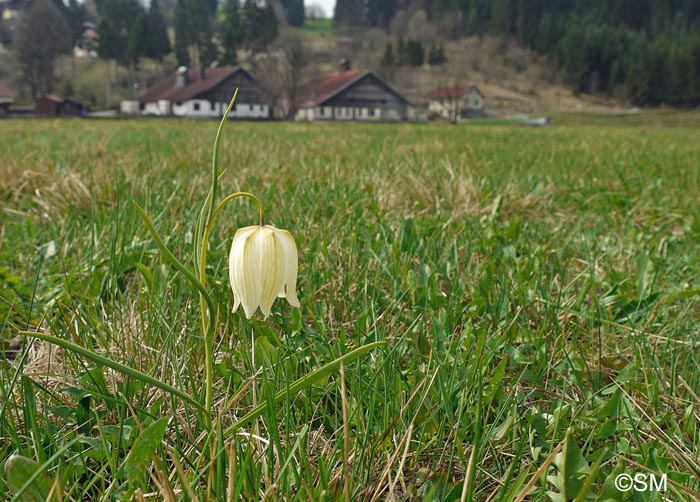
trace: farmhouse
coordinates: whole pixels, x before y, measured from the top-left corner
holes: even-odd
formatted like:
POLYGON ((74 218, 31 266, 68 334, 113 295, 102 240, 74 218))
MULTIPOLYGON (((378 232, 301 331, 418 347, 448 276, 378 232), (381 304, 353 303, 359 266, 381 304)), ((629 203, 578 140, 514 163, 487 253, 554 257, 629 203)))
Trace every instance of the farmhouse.
POLYGON ((14 101, 14 93, 7 85, 0 81, 0 117, 8 116, 10 104, 11 106, 14 101))
POLYGON ((440 117, 452 121, 469 118, 475 118, 484 116, 484 105, 485 99, 483 94, 476 85, 455 84, 450 86, 440 87, 433 90, 430 95, 429 110, 429 114, 434 117, 440 117))
POLYGON ((296 120, 373 121, 404 121, 413 117, 413 110, 409 102, 400 94, 371 70, 361 71, 351 71, 347 61, 343 61, 339 72, 321 75, 311 80, 301 89, 300 98, 297 102, 296 120))
POLYGON ((236 88, 239 89, 235 106, 231 113, 231 117, 254 119, 270 119, 270 109, 263 97, 263 93, 257 83, 249 73, 242 68, 231 66, 216 67, 192 69, 181 67, 174 73, 156 83, 134 101, 123 101, 121 105, 121 113, 160 116, 173 116, 199 118, 218 118, 222 117, 236 88))
POLYGON ((63 99, 54 95, 45 94, 36 101, 35 108, 35 113, 39 115, 67 117, 80 117, 85 115, 86 111, 82 103, 68 99, 63 99))

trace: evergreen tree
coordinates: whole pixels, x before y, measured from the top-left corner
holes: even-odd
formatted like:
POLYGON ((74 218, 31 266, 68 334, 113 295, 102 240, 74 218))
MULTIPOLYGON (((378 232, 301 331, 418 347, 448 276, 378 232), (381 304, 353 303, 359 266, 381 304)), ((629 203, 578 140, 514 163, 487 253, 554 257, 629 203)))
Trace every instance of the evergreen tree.
POLYGON ((80 3, 76 0, 69 0, 68 6, 64 10, 65 16, 70 26, 72 42, 74 46, 80 45, 84 30, 83 23, 88 20, 87 8, 84 3, 80 3))
POLYGON ((261 6, 257 4, 256 0, 246 0, 243 8, 246 30, 246 45, 254 51, 262 51, 277 37, 278 29, 278 22, 271 4, 267 3, 261 6))
POLYGON ((304 25, 304 20, 305 16, 304 9, 304 0, 282 0, 282 5, 286 11, 286 15, 287 21, 290 26, 300 27, 304 25))
POLYGON ((421 42, 417 40, 413 40, 409 39, 406 45, 406 55, 407 63, 412 66, 419 66, 423 65, 425 57, 424 56, 424 49, 421 42))
POLYGON ((100 38, 98 49, 98 55, 103 58, 113 59, 120 65, 125 66, 129 65, 128 50, 128 41, 134 22, 144 10, 136 0, 101 0, 97 5, 99 10, 100 20, 98 27, 100 38))
POLYGON ((237 64, 237 58, 236 54, 237 48, 241 47, 245 38, 245 32, 242 24, 240 6, 238 0, 226 0, 221 9, 221 30, 220 35, 223 52, 222 57, 222 63, 230 65, 237 64))
POLYGON ((397 51, 396 62, 397 66, 405 66, 408 62, 407 45, 403 37, 400 37, 397 42, 397 51))
POLYGON ((363 24, 364 20, 364 4, 363 0, 336 0, 333 22, 334 26, 358 26, 363 24))
POLYGON ((127 61, 130 66, 138 66, 141 57, 145 56, 149 49, 149 27, 147 15, 142 12, 138 16, 133 24, 128 36, 127 49, 127 61))
POLYGON ((382 57, 380 61, 380 65, 385 68, 390 68, 396 65, 396 60, 393 49, 393 45, 389 40, 385 45, 384 51, 382 57))
POLYGON ((199 51, 199 63, 203 66, 209 66, 219 58, 219 50, 213 39, 213 34, 209 30, 200 35, 200 40, 198 45, 199 51))
POLYGON ((167 24, 160 10, 158 0, 151 0, 147 21, 148 29, 148 42, 145 55, 162 63, 163 57, 172 51, 167 31, 167 24))
POLYGON ((177 0, 174 11, 174 28, 175 32, 174 49, 178 66, 189 66, 190 62, 189 48, 191 40, 189 28, 188 16, 186 0, 177 0))
POLYGON ((389 24, 395 13, 396 9, 396 0, 366 0, 366 22, 371 26, 384 28, 388 28, 389 24))
POLYGON ((428 64, 432 66, 441 65, 446 64, 447 60, 443 44, 439 44, 431 47, 428 57, 428 64))
POLYGON ((111 23, 110 23, 104 18, 99 21, 98 27, 99 39, 97 51, 99 57, 103 59, 117 59, 119 54, 120 37, 111 23))

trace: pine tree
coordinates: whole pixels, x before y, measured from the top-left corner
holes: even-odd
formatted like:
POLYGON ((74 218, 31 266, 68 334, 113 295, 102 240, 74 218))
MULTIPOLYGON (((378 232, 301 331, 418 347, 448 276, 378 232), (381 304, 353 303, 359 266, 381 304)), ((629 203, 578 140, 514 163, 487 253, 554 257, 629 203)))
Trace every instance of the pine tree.
POLYGON ((407 64, 414 66, 419 66, 423 65, 424 61, 424 49, 421 42, 417 40, 413 40, 409 39, 406 45, 406 54, 407 64))
POLYGON ((397 42, 397 51, 396 62, 397 66, 402 66, 406 65, 408 61, 407 50, 407 46, 405 41, 403 37, 400 37, 397 42))
POLYGON ((199 62, 201 66, 209 66, 219 59, 219 51, 217 46, 213 40, 213 35, 211 31, 208 30, 200 35, 200 40, 198 44, 199 52, 199 62))
POLYGON ((148 45, 145 55, 162 63, 163 57, 172 51, 168 35, 166 22, 160 10, 158 0, 151 0, 150 7, 148 13, 148 45))
POLYGON ((147 15, 142 12, 138 16, 133 24, 128 36, 127 49, 127 61, 130 66, 138 66, 141 57, 145 56, 149 45, 149 28, 147 15))
POLYGON ((282 0, 282 5, 286 11, 287 23, 291 26, 300 27, 304 25, 304 20, 305 16, 304 9, 304 0, 282 0))
POLYGON ((336 3, 333 21, 334 26, 358 26, 363 24, 364 20, 364 4, 363 0, 337 0, 336 3))
POLYGON ((369 25, 372 26, 384 28, 388 28, 389 24, 395 13, 396 9, 396 0, 366 0, 366 20, 369 25))
POLYGON ((190 35, 186 0, 177 0, 174 11, 174 23, 175 35, 174 48, 178 66, 189 66, 190 62, 189 48, 191 40, 190 35))
POLYGON ((237 64, 237 58, 236 51, 244 43, 245 34, 241 18, 241 10, 238 0, 226 0, 221 9, 221 44, 223 49, 222 60, 222 64, 233 65, 237 64))
POLYGON ((396 60, 393 49, 393 45, 389 40, 385 45, 384 51, 380 63, 380 65, 385 68, 390 68, 396 65, 396 60))
POLYGON ((80 45, 82 37, 84 31, 83 24, 88 18, 87 9, 84 3, 80 3, 76 0, 69 0, 68 6, 64 9, 65 11, 66 18, 70 26, 73 45, 80 45))
POLYGON ((443 44, 442 43, 432 46, 429 52, 428 59, 428 64, 432 66, 442 65, 446 63, 447 60, 443 44))
POLYGON ((255 0, 246 0, 243 8, 246 30, 246 45, 254 51, 262 51, 277 37, 278 29, 278 22, 272 6, 268 3, 263 6, 259 6, 255 0))

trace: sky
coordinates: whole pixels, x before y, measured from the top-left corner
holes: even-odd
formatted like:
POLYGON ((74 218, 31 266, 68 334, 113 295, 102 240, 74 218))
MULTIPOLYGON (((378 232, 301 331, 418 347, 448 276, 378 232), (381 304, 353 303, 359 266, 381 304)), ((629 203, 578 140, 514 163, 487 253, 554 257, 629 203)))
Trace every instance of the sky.
POLYGON ((304 4, 308 5, 316 3, 320 5, 323 9, 328 17, 332 18, 335 6, 336 0, 306 0, 304 4))

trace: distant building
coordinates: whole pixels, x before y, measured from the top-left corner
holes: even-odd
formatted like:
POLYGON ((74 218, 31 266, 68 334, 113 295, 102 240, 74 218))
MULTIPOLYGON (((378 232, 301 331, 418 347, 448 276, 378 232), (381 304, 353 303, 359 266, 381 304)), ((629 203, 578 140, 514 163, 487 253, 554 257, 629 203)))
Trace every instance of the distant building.
POLYGON ((431 93, 428 111, 431 116, 443 118, 447 120, 454 121, 462 119, 483 117, 485 113, 484 109, 485 105, 485 97, 476 85, 454 84, 454 85, 436 88, 431 93))
POLYGON ((90 21, 86 21, 82 23, 83 32, 81 36, 73 50, 74 56, 78 58, 95 58, 98 56, 97 51, 99 44, 99 37, 98 28, 96 24, 90 21))
POLYGON ((231 113, 231 117, 253 119, 270 119, 270 107, 266 102, 262 91, 253 77, 243 68, 231 66, 190 69, 181 67, 174 73, 157 82, 135 100, 121 102, 121 113, 157 116, 171 116, 201 118, 218 118, 222 117, 236 88, 239 89, 235 106, 231 113))
POLYGON ((35 106, 35 112, 37 115, 41 115, 57 117, 81 117, 86 115, 86 109, 82 103, 69 99, 63 99, 54 95, 45 94, 38 99, 35 106))
POLYGON ((6 117, 9 113, 9 108, 14 102, 15 95, 13 91, 4 83, 0 80, 0 117, 6 117))
POLYGON ((318 76, 305 84, 300 91, 300 97, 297 102, 296 120, 314 121, 318 120, 341 121, 405 121, 413 118, 413 109, 409 101, 371 70, 359 71, 350 70, 350 63, 343 59, 338 72, 318 76))

